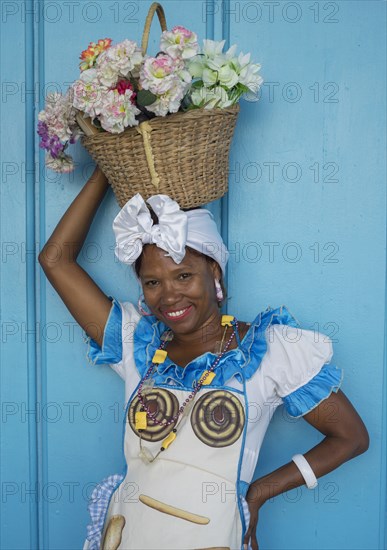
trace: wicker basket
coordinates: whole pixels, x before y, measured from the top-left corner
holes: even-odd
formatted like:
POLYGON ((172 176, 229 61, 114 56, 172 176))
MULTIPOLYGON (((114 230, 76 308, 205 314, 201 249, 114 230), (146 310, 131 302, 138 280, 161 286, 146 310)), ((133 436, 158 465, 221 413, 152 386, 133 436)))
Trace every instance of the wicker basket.
MULTIPOLYGON (((228 190, 228 176, 229 150, 239 110, 239 104, 226 109, 196 109, 186 112, 180 112, 162 117, 156 117, 127 129, 122 134, 112 134, 100 131, 79 113, 77 120, 87 136, 82 139, 83 144, 108 178, 121 208, 134 194, 139 193, 146 199, 152 195, 160 193, 168 195, 178 202, 182 208, 197 207, 222 197, 228 190)), ((141 49, 146 52, 151 22, 156 10, 162 30, 166 29, 165 16, 161 5, 155 2, 150 8, 145 25, 141 49)))

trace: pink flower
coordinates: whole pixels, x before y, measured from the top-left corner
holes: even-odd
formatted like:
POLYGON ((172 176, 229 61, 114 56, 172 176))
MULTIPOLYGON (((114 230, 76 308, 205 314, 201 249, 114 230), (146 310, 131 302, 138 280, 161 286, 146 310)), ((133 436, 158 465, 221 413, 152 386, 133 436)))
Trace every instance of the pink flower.
POLYGON ((73 106, 89 115, 92 119, 101 112, 101 104, 103 99, 103 95, 107 92, 107 88, 99 84, 97 80, 86 81, 79 79, 73 83, 72 87, 73 93, 73 106))
POLYGON ((131 90, 132 94, 130 98, 133 104, 135 103, 136 94, 132 85, 129 81, 125 80, 120 80, 117 84, 116 89, 120 95, 124 95, 126 91, 127 90, 131 90))
POLYGON ((138 108, 133 104, 132 97, 133 92, 128 87, 122 95, 116 90, 111 90, 106 94, 104 95, 102 108, 99 118, 102 128, 108 132, 113 133, 122 133, 127 126, 134 126, 138 124, 138 122, 135 118, 140 112, 138 108))
POLYGON ((118 44, 109 48, 99 56, 96 63, 96 67, 98 71, 98 77, 101 83, 108 87, 115 86, 118 80, 129 77, 129 72, 135 77, 143 60, 142 52, 135 42, 128 40, 124 40, 118 44))
POLYGON ((150 57, 146 59, 140 73, 140 83, 143 88, 148 90, 157 95, 162 94, 170 90, 174 85, 177 78, 179 78, 176 72, 180 67, 180 60, 175 60, 166 54, 162 54, 155 58, 150 57))
POLYGON ((199 51, 199 47, 196 34, 181 26, 174 26, 171 31, 163 31, 160 43, 160 49, 169 55, 174 58, 189 59, 195 56, 199 51))
POLYGON ((191 31, 182 26, 175 26, 172 28, 172 32, 175 34, 179 34, 183 36, 184 38, 189 39, 193 36, 194 33, 191 31))
POLYGON ((186 91, 186 84, 180 80, 176 79, 174 85, 165 93, 157 97, 156 101, 150 105, 147 106, 147 109, 152 112, 157 116, 165 116, 169 113, 174 113, 178 111, 180 107, 183 98, 186 91))

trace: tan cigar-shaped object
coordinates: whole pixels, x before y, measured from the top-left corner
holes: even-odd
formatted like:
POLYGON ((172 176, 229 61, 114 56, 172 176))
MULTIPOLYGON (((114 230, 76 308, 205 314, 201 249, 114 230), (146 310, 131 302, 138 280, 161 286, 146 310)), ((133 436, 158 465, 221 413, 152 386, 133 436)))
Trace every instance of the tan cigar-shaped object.
POLYGON ((156 510, 197 524, 205 525, 209 523, 210 519, 204 516, 197 515, 173 506, 166 504, 146 495, 139 495, 139 500, 146 505, 156 510))
POLYGON ((122 532, 125 525, 125 517, 121 515, 115 515, 110 518, 108 526, 105 535, 102 547, 102 550, 117 550, 121 542, 122 536, 122 532))

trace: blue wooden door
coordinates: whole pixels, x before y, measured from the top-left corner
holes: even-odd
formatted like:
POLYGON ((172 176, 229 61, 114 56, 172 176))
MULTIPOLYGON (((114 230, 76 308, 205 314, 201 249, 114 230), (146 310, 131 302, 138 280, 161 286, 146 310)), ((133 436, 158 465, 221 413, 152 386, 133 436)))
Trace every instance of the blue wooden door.
MULTIPOLYGON (((262 63, 263 84, 259 100, 251 96, 242 102, 230 163, 230 194, 212 207, 231 252, 228 274, 228 312, 248 321, 265 307, 286 304, 303 326, 329 335, 335 341, 335 362, 346 370, 343 388, 366 422, 371 438, 370 451, 321 479, 318 488, 309 492, 303 487, 279 496, 262 509, 258 530, 260 548, 277 549, 366 549, 385 548, 386 459, 384 353, 385 293, 385 42, 386 4, 378 1, 310 1, 294 2, 165 0, 164 4, 169 27, 180 23, 196 31, 200 38, 226 39, 262 63)), ((74 148, 76 172, 59 176, 46 170, 35 132, 37 116, 48 91, 64 91, 77 76, 78 55, 91 42, 103 37, 139 39, 149 3, 101 0, 83 2, 14 0, 1 2, 1 146, 1 382, 1 549, 78 549, 86 536, 87 500, 95 484, 110 473, 122 471, 121 442, 124 398, 122 381, 106 367, 93 367, 87 364, 82 332, 44 277, 36 260, 38 251, 91 172, 93 163, 79 145, 74 148)), ((137 300, 139 289, 129 268, 115 262, 111 224, 118 207, 111 192, 100 208, 79 260, 105 292, 123 300, 137 300)), ((322 438, 301 419, 293 422, 280 408, 272 420, 255 476, 263 475, 316 444, 322 438)), ((149 52, 156 53, 159 31, 155 22, 149 52)))

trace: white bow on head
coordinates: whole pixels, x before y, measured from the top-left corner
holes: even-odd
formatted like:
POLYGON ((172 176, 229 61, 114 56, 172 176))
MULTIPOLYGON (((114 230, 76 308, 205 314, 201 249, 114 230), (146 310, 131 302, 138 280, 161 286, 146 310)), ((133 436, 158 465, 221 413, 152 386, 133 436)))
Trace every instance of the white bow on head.
POLYGON ((141 195, 137 192, 124 206, 114 220, 113 227, 116 238, 115 254, 120 261, 127 264, 133 264, 140 255, 145 244, 155 244, 166 252, 176 263, 180 263, 184 258, 187 238, 187 214, 181 210, 177 202, 166 195, 161 194, 150 197, 147 201, 151 206, 158 218, 158 224, 154 224, 149 210, 141 195))
POLYGON ((177 202, 166 195, 154 195, 147 200, 158 218, 158 223, 154 224, 149 210, 142 196, 138 193, 126 203, 114 220, 113 227, 116 239, 115 254, 120 261, 127 264, 133 264, 140 255, 145 244, 155 244, 162 249, 178 264, 184 259, 186 246, 214 259, 219 265, 224 273, 228 259, 229 253, 218 230, 212 213, 208 210, 203 208, 191 210, 185 212, 181 210, 177 202))

